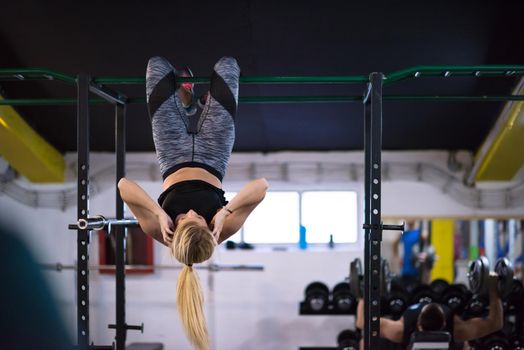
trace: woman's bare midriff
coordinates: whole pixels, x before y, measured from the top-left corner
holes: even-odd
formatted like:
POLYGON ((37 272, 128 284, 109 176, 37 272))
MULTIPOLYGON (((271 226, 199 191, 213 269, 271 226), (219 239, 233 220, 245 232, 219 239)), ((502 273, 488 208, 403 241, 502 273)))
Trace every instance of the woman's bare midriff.
POLYGON ((193 180, 201 180, 211 184, 218 188, 222 187, 221 181, 215 176, 206 170, 202 168, 190 167, 182 168, 171 174, 164 180, 163 185, 163 190, 165 190, 172 185, 182 181, 193 180))

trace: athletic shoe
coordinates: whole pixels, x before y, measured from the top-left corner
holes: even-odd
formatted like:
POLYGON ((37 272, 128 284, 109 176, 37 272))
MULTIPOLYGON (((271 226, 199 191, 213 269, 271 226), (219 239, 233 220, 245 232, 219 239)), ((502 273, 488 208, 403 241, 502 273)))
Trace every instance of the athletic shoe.
POLYGON ((208 100, 209 92, 204 93, 206 94, 201 95, 197 102, 199 107, 203 109, 208 100))
MULTIPOLYGON (((182 102, 182 104, 185 110, 187 115, 190 116, 194 115, 197 111, 197 108, 194 102, 194 84, 192 83, 187 82, 179 84, 179 88, 183 89, 191 94, 191 101, 189 105, 187 105, 182 102)), ((181 69, 176 71, 176 75, 182 77, 192 77, 194 76, 190 68, 189 67, 185 67, 181 69)))
MULTIPOLYGON (((193 73, 192 72, 189 67, 185 67, 180 70, 177 71, 177 76, 184 77, 194 77, 193 73)), ((184 83, 179 84, 188 91, 192 93, 193 93, 193 89, 194 85, 193 83, 186 82, 184 83)))

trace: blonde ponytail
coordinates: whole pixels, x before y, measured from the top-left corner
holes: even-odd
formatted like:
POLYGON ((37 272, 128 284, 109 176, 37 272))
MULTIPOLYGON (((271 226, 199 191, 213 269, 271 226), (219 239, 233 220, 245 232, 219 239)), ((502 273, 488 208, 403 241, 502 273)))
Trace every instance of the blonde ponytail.
POLYGON ((198 350, 205 350, 209 349, 208 333, 206 321, 203 307, 204 301, 203 293, 200 285, 199 278, 193 268, 186 265, 182 269, 177 281, 177 298, 176 302, 178 311, 187 336, 198 350))
POLYGON ((170 248, 172 253, 176 259, 185 265, 179 275, 177 285, 177 295, 176 302, 178 312, 187 336, 190 342, 199 350, 209 350, 209 339, 204 310, 204 298, 198 275, 191 265, 194 263, 200 263, 210 258, 217 243, 213 236, 208 228, 189 221, 187 224, 181 225, 175 230, 174 239, 170 248))

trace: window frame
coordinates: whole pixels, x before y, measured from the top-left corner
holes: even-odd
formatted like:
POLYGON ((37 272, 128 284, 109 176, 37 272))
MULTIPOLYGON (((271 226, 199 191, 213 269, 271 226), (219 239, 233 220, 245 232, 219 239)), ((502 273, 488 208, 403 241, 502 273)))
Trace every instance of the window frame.
MULTIPOLYGON (((363 238, 363 229, 361 228, 363 221, 363 203, 361 203, 362 194, 360 190, 353 187, 347 188, 321 188, 317 187, 313 188, 300 189, 281 187, 267 192, 296 192, 298 195, 298 206, 299 216, 298 214, 297 239, 295 242, 283 243, 270 242, 266 243, 253 243, 245 240, 245 229, 244 224, 235 235, 239 235, 239 239, 235 243, 247 243, 256 247, 280 248, 284 249, 296 247, 298 250, 298 230, 302 222, 302 205, 303 193, 308 192, 351 192, 355 193, 356 199, 356 230, 357 236, 355 242, 335 242, 335 247, 350 251, 360 251, 361 249, 363 238)), ((317 243, 307 242, 308 247, 315 249, 323 247, 328 248, 328 243, 317 243)), ((228 193, 238 193, 238 191, 229 190, 228 193)))

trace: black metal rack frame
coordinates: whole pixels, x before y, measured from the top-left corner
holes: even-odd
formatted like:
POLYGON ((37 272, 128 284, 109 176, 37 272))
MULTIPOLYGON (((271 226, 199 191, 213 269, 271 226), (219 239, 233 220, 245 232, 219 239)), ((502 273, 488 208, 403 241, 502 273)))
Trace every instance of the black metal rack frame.
MULTIPOLYGON (((382 87, 402 80, 424 76, 474 76, 507 77, 524 76, 524 65, 499 65, 494 66, 427 66, 413 67, 386 75, 375 72, 368 76, 266 77, 241 77, 240 84, 337 84, 366 83, 367 87, 363 96, 273 96, 241 97, 240 102, 250 103, 317 102, 363 102, 364 110, 365 166, 364 231, 364 268, 365 294, 365 316, 364 343, 366 349, 378 349, 380 332, 380 270, 382 232, 385 226, 381 221, 381 184, 382 104, 383 100, 394 101, 523 101, 523 95, 481 96, 424 96, 382 95, 382 87)), ((77 86, 77 99, 10 99, 0 100, 0 105, 66 105, 77 104, 78 188, 78 220, 89 221, 89 104, 110 103, 115 105, 116 183, 125 175, 125 112, 127 103, 144 103, 142 98, 129 98, 106 87, 106 85, 144 85, 144 78, 91 77, 87 75, 72 77, 62 73, 43 69, 28 68, 24 69, 0 69, 0 80, 56 80, 77 86), (89 99, 89 92, 98 95, 101 99, 89 99)), ((77 294, 77 322, 78 344, 81 348, 94 347, 89 345, 89 256, 90 230, 75 227, 78 233, 77 246, 78 259, 77 270, 78 275, 77 294)), ((115 225, 116 239, 116 325, 109 325, 109 328, 116 328, 116 350, 125 349, 126 331, 141 327, 127 325, 125 317, 125 225, 115 225)), ((116 186, 116 220, 124 219, 124 205, 116 186)), ((209 78, 180 78, 180 82, 207 83, 209 78)))

